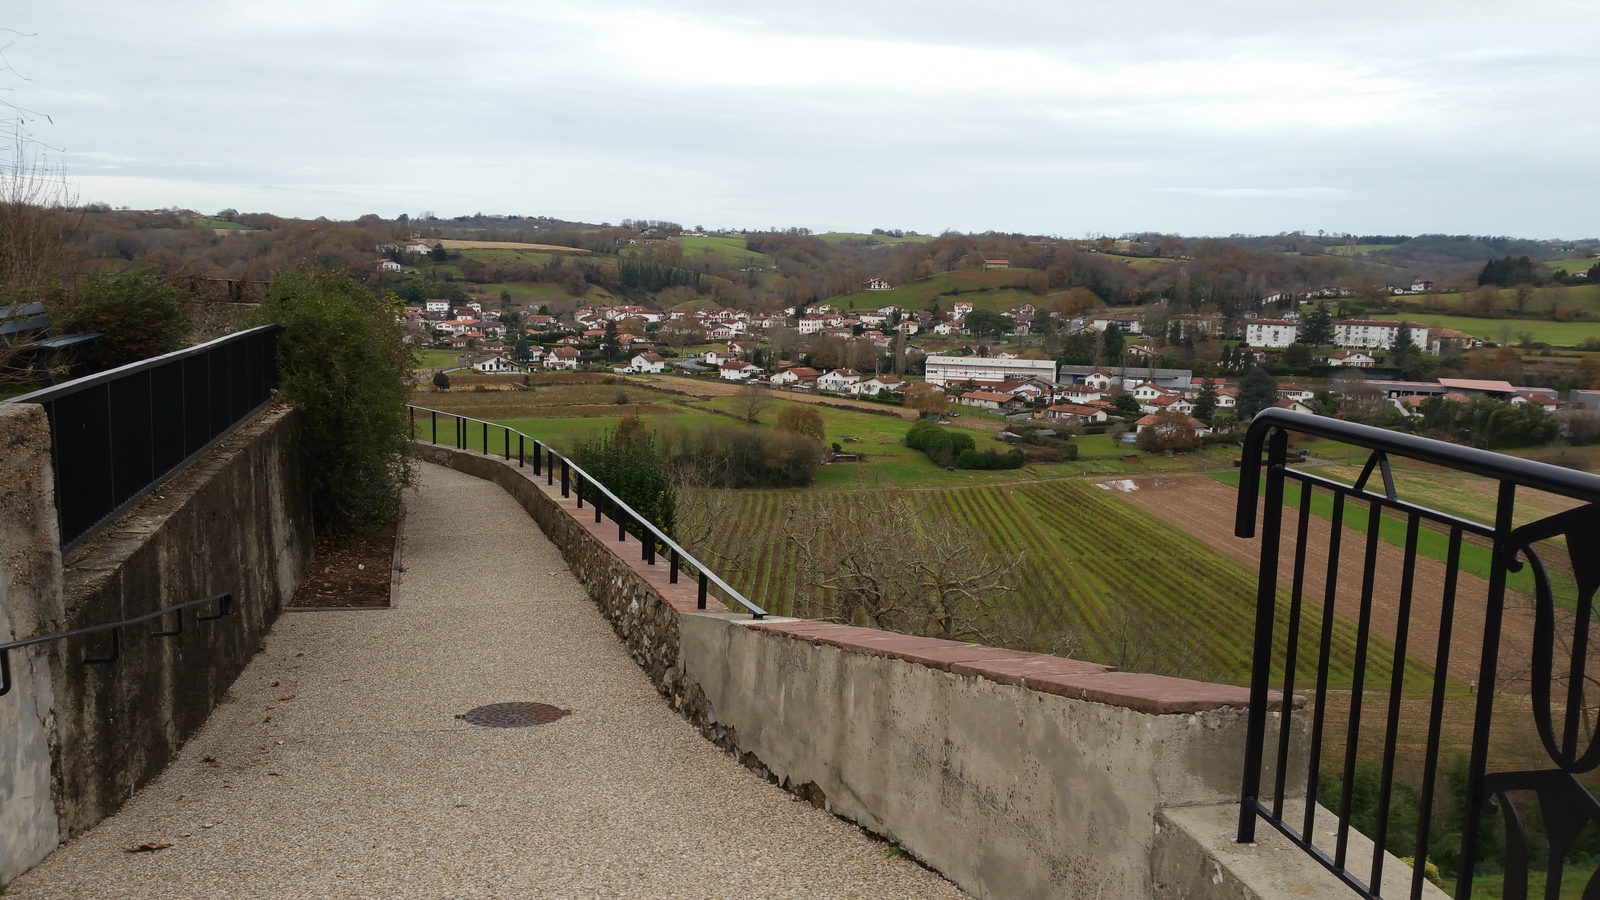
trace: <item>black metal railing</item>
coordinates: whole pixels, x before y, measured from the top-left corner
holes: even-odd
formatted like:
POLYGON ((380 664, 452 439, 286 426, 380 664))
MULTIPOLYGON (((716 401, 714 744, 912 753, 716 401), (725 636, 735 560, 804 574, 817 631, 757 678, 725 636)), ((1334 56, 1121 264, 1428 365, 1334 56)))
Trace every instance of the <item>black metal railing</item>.
MULTIPOLYGON (((1569 854, 1587 826, 1600 827, 1600 806, 1583 783, 1600 762, 1594 724, 1596 690, 1586 698, 1593 604, 1600 574, 1600 476, 1357 424, 1282 410, 1267 410, 1253 421, 1244 446, 1235 534, 1248 538, 1257 535, 1258 500, 1264 494, 1250 702, 1238 841, 1253 842, 1258 819, 1269 823, 1363 897, 1423 896, 1426 861, 1442 857, 1454 864, 1456 900, 1470 899, 1476 868, 1486 861, 1485 834, 1493 839, 1507 899, 1527 897, 1530 869, 1547 852, 1543 875, 1550 899, 1558 896, 1569 854), (1391 456, 1423 463, 1436 475, 1470 474, 1494 481, 1493 522, 1482 522, 1399 499, 1391 456), (1289 433, 1346 443, 1371 454, 1350 485, 1289 463, 1289 433), (1352 851, 1352 821, 1361 766, 1376 767, 1375 814, 1364 824, 1377 848, 1369 864, 1352 851), (1276 746, 1268 748, 1268 696, 1271 689, 1310 691, 1304 712, 1282 703, 1276 746), (1399 847, 1393 809, 1402 789, 1416 801, 1416 838, 1399 847), (1403 891, 1385 891, 1385 850, 1414 860, 1403 891), (1336 613, 1357 623, 1352 658, 1342 660, 1331 642, 1336 613), (1519 487, 1552 494, 1580 504, 1551 515, 1549 502, 1519 509, 1519 487), (1441 772, 1441 754, 1466 744, 1464 787, 1441 772), (1441 827, 1441 782, 1460 794, 1453 838, 1441 827), (1342 573, 1341 540, 1348 528, 1363 546, 1358 571, 1342 573), (1286 613, 1280 630, 1280 561, 1286 536, 1293 545, 1286 613), (1514 799, 1531 794, 1541 819, 1525 821, 1514 799), (1286 500, 1298 510, 1292 537, 1282 531, 1286 500), (1534 545, 1560 547, 1547 567, 1534 545), (1338 589, 1341 576, 1361 584, 1357 595, 1338 589), (1288 773, 1304 763, 1304 795, 1288 773), (1337 787, 1338 797, 1319 797, 1319 783, 1337 787), (1521 622, 1523 639, 1503 628, 1507 621, 1521 622), (1286 811, 1285 800, 1304 803, 1299 817, 1286 811), (1401 763, 1414 778, 1399 787, 1401 763), (1527 609, 1507 606, 1525 592, 1527 609), (1322 577, 1321 602, 1308 596, 1322 577), (1350 683, 1334 684, 1335 664, 1350 683), (1313 564, 1326 552, 1325 575, 1313 564), (1375 472, 1383 487, 1368 487, 1375 472), (1263 769, 1273 776, 1263 791, 1263 769)), ((1600 873, 1585 875, 1585 898, 1600 897, 1600 873)))
POLYGON ((643 515, 639 513, 574 462, 545 443, 508 426, 430 408, 408 405, 413 435, 439 445, 441 437, 458 450, 470 450, 473 436, 479 437, 478 449, 486 455, 493 455, 491 436, 501 439, 500 453, 507 462, 515 457, 520 468, 531 466, 534 477, 544 476, 547 486, 555 487, 558 466, 562 498, 576 497, 577 508, 582 509, 587 498, 597 524, 601 522, 606 507, 617 526, 619 544, 633 534, 641 544, 641 558, 649 565, 656 565, 658 552, 665 551, 669 565, 669 582, 677 585, 683 567, 692 569, 698 581, 697 607, 705 610, 710 589, 715 586, 725 600, 744 608, 755 619, 765 618, 767 612, 717 575, 643 515), (426 419, 419 423, 418 414, 426 414, 426 419))
POLYGON ((184 609, 215 603, 217 611, 210 615, 195 614, 196 622, 212 621, 232 615, 234 611, 232 594, 224 593, 173 604, 151 612, 113 622, 47 634, 0 644, 0 696, 8 694, 13 686, 10 659, 11 651, 49 642, 82 637, 109 631, 111 635, 109 650, 102 655, 84 656, 80 661, 87 665, 110 664, 120 658, 122 648, 121 635, 123 628, 151 620, 164 620, 171 615, 173 628, 152 630, 147 637, 154 638, 174 637, 184 634, 184 609))
POLYGON ((14 403, 43 404, 50 424, 52 459, 61 544, 65 551, 77 547, 174 472, 215 443, 268 402, 277 383, 276 343, 280 325, 266 325, 9 399, 14 403))

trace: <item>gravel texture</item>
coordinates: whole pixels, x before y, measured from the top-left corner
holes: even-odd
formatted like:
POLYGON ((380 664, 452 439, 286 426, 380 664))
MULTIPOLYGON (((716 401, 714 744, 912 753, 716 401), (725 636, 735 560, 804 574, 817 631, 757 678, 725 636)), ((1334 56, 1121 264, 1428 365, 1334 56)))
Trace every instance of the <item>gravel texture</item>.
POLYGON ((7 897, 961 897, 961 891, 851 826, 752 775, 670 710, 630 659, 557 552, 518 506, 495 484, 425 464, 419 492, 411 499, 395 609, 285 612, 219 709, 161 776, 108 819, 8 886, 7 897), (573 712, 553 724, 513 729, 474 727, 454 717, 480 705, 523 700, 550 703, 573 712), (151 842, 173 846, 146 852, 124 850, 151 842))

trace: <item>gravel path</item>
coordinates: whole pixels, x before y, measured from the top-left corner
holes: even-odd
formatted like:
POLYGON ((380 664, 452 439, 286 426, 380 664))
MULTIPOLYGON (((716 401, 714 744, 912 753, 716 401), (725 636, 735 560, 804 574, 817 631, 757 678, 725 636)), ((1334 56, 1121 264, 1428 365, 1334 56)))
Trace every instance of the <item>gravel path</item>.
POLYGON ((216 713, 160 777, 104 822, 7 887, 7 897, 960 897, 960 891, 843 822, 757 779, 670 710, 630 659, 548 540, 497 485, 425 464, 421 490, 411 501, 396 609, 286 612, 216 713), (453 717, 479 705, 515 700, 538 700, 573 711, 553 724, 517 729, 479 728, 453 717), (171 848, 133 854, 123 850, 148 842, 171 842, 171 848))

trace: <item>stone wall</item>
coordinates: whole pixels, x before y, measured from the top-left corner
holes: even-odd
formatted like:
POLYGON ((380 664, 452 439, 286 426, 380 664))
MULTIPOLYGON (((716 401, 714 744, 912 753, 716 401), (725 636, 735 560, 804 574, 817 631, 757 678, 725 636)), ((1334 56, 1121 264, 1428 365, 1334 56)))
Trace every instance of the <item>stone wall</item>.
MULTIPOLYGON (((1255 846, 1233 845, 1248 693, 1240 688, 1122 672, 1092 663, 824 623, 771 618, 759 622, 719 607, 697 612, 693 583, 668 584, 665 564, 645 565, 636 539, 618 543, 615 523, 594 523, 592 514, 512 461, 422 444, 422 458, 500 483, 540 523, 661 693, 711 740, 737 754, 746 766, 804 798, 897 844, 965 889, 981 897, 1277 898, 1286 885, 1293 896, 1343 898, 1349 891, 1311 859, 1270 834, 1255 846), (1204 814, 1166 819, 1182 809, 1204 814)), ((1274 697, 1268 738, 1275 743, 1278 698, 1274 697)), ((1303 717, 1298 718, 1295 747, 1303 745, 1303 717)), ((1303 772, 1291 771, 1290 783, 1303 783, 1303 772)))
MULTIPOLYGON (((174 628, 175 621, 141 623, 122 630, 118 660, 106 665, 85 665, 83 658, 108 654, 114 647, 109 632, 45 644, 36 659, 48 664, 48 686, 22 684, 0 700, 0 718, 25 710, 41 722, 49 744, 51 815, 33 814, 33 829, 10 820, 11 796, 0 794, 8 818, 0 819, 0 845, 8 849, 4 878, 25 869, 62 839, 81 833, 117 808, 164 768, 181 744, 200 727, 250 658, 303 575, 313 549, 309 501, 298 464, 296 416, 286 409, 264 411, 154 491, 143 502, 61 562, 57 553, 44 418, 39 408, 4 403, 0 441, 21 440, 35 456, 9 454, 0 464, 7 490, 4 541, 15 539, 11 508, 32 508, 49 523, 23 529, 35 565, 19 567, 9 547, 0 553, 1 580, 12 580, 0 606, 15 635, 45 633, 117 621, 179 602, 225 592, 233 594, 234 615, 211 622, 195 620, 213 609, 185 609, 182 635, 152 638, 150 632, 174 628), (53 597, 39 599, 15 589, 18 571, 35 571, 34 579, 54 578, 53 597), (11 859, 9 849, 15 841, 36 848, 11 859)), ((14 781, 28 767, 8 767, 0 776, 14 781)))
MULTIPOLYGON (((41 406, 0 403, 0 525, 0 644, 56 631, 62 619, 62 577, 49 450, 49 428, 41 406)), ((59 825, 52 792, 53 699, 48 645, 11 652, 9 661, 13 683, 9 694, 0 697, 0 884, 33 866, 59 843, 59 825)))

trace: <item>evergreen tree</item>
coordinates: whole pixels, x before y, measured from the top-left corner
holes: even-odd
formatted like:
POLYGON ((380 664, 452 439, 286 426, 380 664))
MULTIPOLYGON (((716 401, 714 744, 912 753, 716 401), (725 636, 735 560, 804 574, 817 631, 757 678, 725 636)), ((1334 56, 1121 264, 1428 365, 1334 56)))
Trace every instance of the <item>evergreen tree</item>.
POLYGON ((1209 425, 1216 409, 1217 393, 1215 384, 1208 378, 1203 383, 1194 405, 1194 417, 1209 425))
POLYGON ((1245 374, 1240 384, 1236 410, 1238 418, 1243 421, 1248 421, 1261 411, 1271 407, 1277 402, 1277 383, 1264 368, 1253 366, 1245 374))
POLYGON ((1323 303, 1319 302, 1314 309, 1305 315, 1300 334, 1300 341, 1309 346, 1325 346, 1333 344, 1334 340, 1333 316, 1323 303))
POLYGON ((1397 358, 1405 355, 1407 351, 1415 347, 1411 331, 1407 322, 1401 321, 1395 335, 1393 343, 1390 349, 1397 358))
POLYGON ((600 349, 603 357, 607 361, 611 361, 617 358, 621 351, 616 324, 614 320, 608 320, 605 327, 600 349))
POLYGON ((1142 414, 1142 410, 1137 400, 1131 393, 1121 392, 1116 397, 1114 402, 1119 413, 1128 418, 1137 418, 1142 414))

